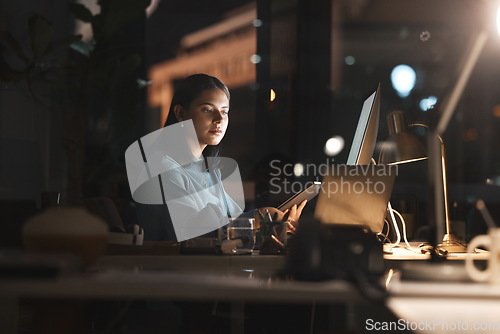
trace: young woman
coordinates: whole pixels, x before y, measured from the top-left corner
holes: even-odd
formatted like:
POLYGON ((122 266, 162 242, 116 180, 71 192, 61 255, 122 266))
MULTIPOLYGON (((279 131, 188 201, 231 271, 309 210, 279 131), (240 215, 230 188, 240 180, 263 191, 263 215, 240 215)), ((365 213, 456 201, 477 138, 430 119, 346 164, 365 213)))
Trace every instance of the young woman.
MULTIPOLYGON (((242 204, 239 200, 240 205, 227 193, 222 184, 220 168, 226 160, 219 158, 219 145, 225 134, 229 123, 230 105, 230 93, 227 87, 217 78, 204 74, 196 74, 186 78, 179 84, 172 101, 168 116, 164 127, 165 131, 170 131, 179 122, 187 127, 192 123, 199 147, 191 145, 191 150, 186 154, 192 154, 193 159, 187 164, 179 163, 178 159, 168 155, 163 156, 163 162, 168 171, 160 175, 171 221, 164 220, 163 226, 143 226, 145 231, 145 238, 157 240, 167 239, 172 240, 185 240, 191 237, 203 235, 211 231, 215 233, 217 228, 227 224, 227 216, 236 217, 242 213, 242 204)), ((293 229, 306 202, 302 202, 299 206, 292 207, 288 216, 293 229)), ((285 214, 274 208, 267 208, 273 215, 276 211, 280 219, 285 214)))

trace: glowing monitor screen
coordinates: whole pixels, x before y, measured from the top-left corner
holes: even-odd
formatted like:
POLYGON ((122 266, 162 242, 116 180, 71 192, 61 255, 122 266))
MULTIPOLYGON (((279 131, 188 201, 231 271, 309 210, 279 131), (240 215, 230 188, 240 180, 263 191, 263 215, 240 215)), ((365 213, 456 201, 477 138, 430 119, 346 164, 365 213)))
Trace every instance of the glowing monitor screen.
POLYGON ((379 123, 380 103, 380 83, 379 83, 376 91, 364 101, 364 102, 355 133, 347 161, 347 165, 369 165, 371 161, 374 152, 377 136, 379 123))

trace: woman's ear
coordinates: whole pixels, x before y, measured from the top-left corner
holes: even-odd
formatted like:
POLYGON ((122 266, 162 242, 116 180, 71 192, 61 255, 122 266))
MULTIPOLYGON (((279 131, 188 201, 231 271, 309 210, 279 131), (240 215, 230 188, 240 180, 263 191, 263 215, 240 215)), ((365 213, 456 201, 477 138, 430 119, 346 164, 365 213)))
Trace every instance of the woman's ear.
POLYGON ((180 105, 176 105, 173 110, 176 118, 179 122, 184 120, 183 109, 184 108, 180 105))

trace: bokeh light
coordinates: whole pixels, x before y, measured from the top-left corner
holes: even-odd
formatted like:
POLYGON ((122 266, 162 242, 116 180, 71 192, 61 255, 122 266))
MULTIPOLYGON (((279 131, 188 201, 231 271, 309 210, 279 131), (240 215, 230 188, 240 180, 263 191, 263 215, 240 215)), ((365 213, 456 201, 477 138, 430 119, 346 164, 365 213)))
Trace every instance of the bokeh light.
POLYGON ((500 6, 497 11, 497 29, 500 36, 500 6))
POLYGON ((299 177, 303 175, 304 171, 304 165, 301 163, 296 163, 293 168, 293 172, 295 176, 295 177, 299 177))
POLYGON ((340 153, 344 147, 344 142, 345 144, 343 137, 339 136, 335 136, 329 139, 328 139, 325 145, 324 150, 327 156, 334 156, 340 153))
POLYGON ((270 101, 273 102, 275 100, 276 96, 276 94, 274 90, 272 88, 270 91, 270 101))
POLYGON ((493 113, 494 117, 499 117, 500 119, 500 105, 495 105, 493 108, 493 113))
POLYGON ((407 97, 410 93, 413 88, 414 88, 416 80, 416 73, 413 68, 407 65, 402 64, 397 66, 392 70, 391 75, 391 80, 393 87, 396 91, 400 97, 407 97))
POLYGON ((255 54, 250 57, 250 61, 255 64, 257 64, 261 62, 261 56, 257 54, 255 54))
POLYGON ((427 111, 427 110, 432 108, 437 102, 437 97, 433 96, 429 96, 429 97, 423 99, 419 102, 419 106, 422 111, 427 111))
POLYGON ((258 27, 257 28, 262 26, 262 20, 258 19, 254 19, 252 23, 254 27, 258 27))
POLYGON ((344 60, 345 62, 345 64, 350 65, 350 66, 355 64, 356 60, 355 57, 351 56, 346 56, 344 60))

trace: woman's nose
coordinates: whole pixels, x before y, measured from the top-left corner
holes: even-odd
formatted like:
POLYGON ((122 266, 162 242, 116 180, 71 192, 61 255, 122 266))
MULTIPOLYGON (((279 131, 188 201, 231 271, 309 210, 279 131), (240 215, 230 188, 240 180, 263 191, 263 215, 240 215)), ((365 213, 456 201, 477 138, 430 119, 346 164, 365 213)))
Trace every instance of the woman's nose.
POLYGON ((222 116, 222 112, 220 111, 218 111, 214 113, 214 116, 213 121, 217 123, 220 123, 222 121, 223 117, 222 116))

